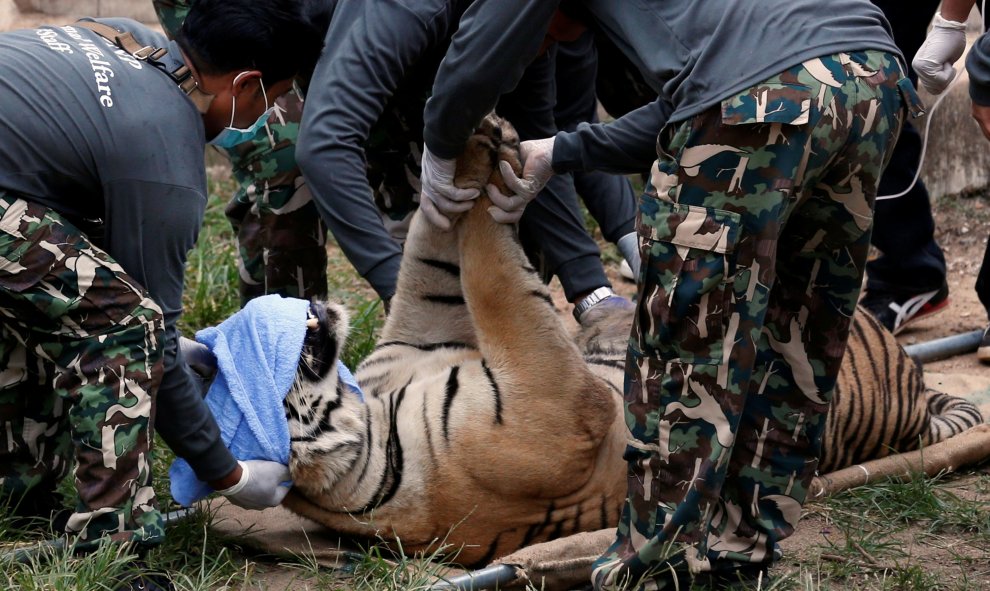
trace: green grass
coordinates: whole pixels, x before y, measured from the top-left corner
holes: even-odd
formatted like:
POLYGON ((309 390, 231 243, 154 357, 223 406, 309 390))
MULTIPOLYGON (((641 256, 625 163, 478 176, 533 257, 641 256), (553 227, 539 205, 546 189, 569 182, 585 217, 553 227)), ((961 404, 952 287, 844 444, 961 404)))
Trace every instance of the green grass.
POLYGON ((809 511, 825 518, 828 531, 815 556, 822 589, 931 590, 961 590, 974 588, 971 579, 985 582, 990 572, 990 502, 966 498, 981 495, 986 498, 986 476, 976 479, 976 487, 960 489, 956 478, 948 476, 927 477, 917 473, 908 481, 895 480, 857 487, 810 506, 809 511), (950 564, 927 565, 931 552, 945 550, 939 557, 950 564), (947 566, 959 575, 956 579, 946 578, 942 570, 947 566))
POLYGON ((360 361, 369 355, 374 348, 379 333, 383 324, 383 307, 380 299, 376 299, 362 304, 351 317, 351 328, 347 344, 340 358, 348 368, 356 368, 360 361))
POLYGON ((198 329, 218 324, 240 308, 240 299, 238 287, 237 252, 235 236, 223 212, 226 201, 237 185, 232 179, 211 183, 208 204, 203 225, 195 247, 189 254, 187 261, 183 302, 183 314, 179 322, 180 331, 191 338, 198 329))
POLYGON ((832 499, 829 504, 837 511, 855 521, 864 522, 872 526, 898 526, 922 524, 928 533, 975 533, 983 536, 990 535, 990 504, 963 499, 952 488, 954 483, 943 476, 929 478, 916 474, 912 479, 903 482, 895 480, 887 482, 862 486, 844 492, 832 499))
POLYGON ((4 565, 3 573, 0 577, 0 585, 10 591, 67 591, 81 589, 113 589, 115 582, 126 579, 133 571, 133 565, 136 558, 127 546, 118 544, 102 543, 99 548, 88 554, 84 560, 73 556, 71 547, 60 548, 52 547, 45 547, 27 562, 4 565))

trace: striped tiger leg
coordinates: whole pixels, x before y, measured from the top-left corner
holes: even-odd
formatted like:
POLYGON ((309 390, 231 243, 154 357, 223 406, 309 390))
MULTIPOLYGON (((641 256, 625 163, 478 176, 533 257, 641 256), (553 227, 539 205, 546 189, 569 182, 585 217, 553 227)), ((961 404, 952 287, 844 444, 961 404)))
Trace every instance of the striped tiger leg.
MULTIPOLYGON (((468 307, 475 325, 480 349, 505 402, 506 424, 516 421, 513 439, 517 446, 532 445, 531 449, 553 449, 559 442, 561 450, 573 448, 575 438, 588 437, 593 441, 586 450, 591 454, 607 432, 615 412, 608 385, 593 375, 559 316, 546 287, 529 264, 514 234, 513 227, 496 223, 487 212, 490 202, 484 196, 459 224, 462 278, 468 307), (553 421, 529 421, 527 417, 554 417, 553 421)), ((563 471, 571 481, 580 480, 582 474, 593 469, 593 462, 578 452, 567 458, 547 456, 542 462, 561 464, 546 468, 552 472, 563 471)))
MULTIPOLYGON (((379 344, 396 342, 414 345, 432 345, 443 344, 476 346, 476 340, 462 291, 457 232, 443 232, 421 215, 415 215, 405 246, 406 255, 401 265, 396 294, 392 299, 391 310, 379 344)), ((484 119, 469 140, 457 162, 454 182, 460 188, 475 188, 482 192, 487 183, 502 181, 496 166, 499 160, 505 160, 520 168, 517 135, 508 123, 492 114, 484 119)))
POLYGON ((405 246, 406 255, 402 262, 395 295, 379 343, 399 342, 417 345, 428 345, 446 343, 459 343, 475 346, 475 337, 462 292, 457 239, 455 231, 444 232, 435 227, 422 215, 415 215, 405 246))
POLYGON ((583 359, 558 316, 548 289, 529 265, 514 235, 513 226, 496 223, 486 211, 491 205, 487 198, 481 198, 459 226, 462 277, 467 303, 478 333, 479 344, 484 358, 490 360, 494 369, 524 376, 526 371, 536 382, 543 383, 542 375, 553 367, 555 379, 585 372, 583 359), (539 339, 520 339, 520 335, 540 335, 539 339))

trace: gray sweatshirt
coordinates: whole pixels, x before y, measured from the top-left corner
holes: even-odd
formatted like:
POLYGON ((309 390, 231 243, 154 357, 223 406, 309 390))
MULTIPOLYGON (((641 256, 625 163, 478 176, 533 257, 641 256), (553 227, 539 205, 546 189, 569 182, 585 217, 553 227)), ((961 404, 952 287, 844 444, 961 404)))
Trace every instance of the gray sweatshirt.
POLYGON ((990 33, 985 33, 979 37, 970 50, 966 59, 966 69, 969 76, 969 93, 973 102, 982 106, 990 106, 990 33))
MULTIPOLYGON (((220 439, 219 431, 179 351, 176 321, 180 315, 185 260, 196 240, 206 207, 203 119, 195 107, 170 78, 151 65, 133 59, 86 28, 67 26, 18 31, 0 35, 0 174, 0 189, 61 213, 118 262, 128 274, 146 288, 165 313, 165 372, 157 397, 156 429, 177 454, 188 460, 202 480, 213 480, 229 474, 237 464, 220 439)), ((169 49, 164 60, 172 70, 181 63, 178 47, 140 24, 124 19, 100 19, 121 30, 131 31, 140 42, 169 49)))
MULTIPOLYGON (((607 125, 581 125, 575 132, 557 134, 552 165, 559 172, 594 168, 614 172, 639 172, 649 167, 655 158, 656 136, 665 123, 686 120, 733 94, 805 60, 842 51, 879 49, 900 55, 881 11, 865 0, 573 0, 584 6, 598 27, 636 65, 660 95, 658 100, 607 125)), ((499 96, 516 85, 525 67, 537 51, 559 0, 477 0, 466 12, 437 75, 425 113, 425 144, 441 158, 456 158, 477 123, 495 104, 499 96)))
POLYGON ((367 175, 365 145, 375 124, 397 93, 403 95, 399 100, 422 100, 417 95, 419 86, 428 93, 435 70, 469 0, 323 0, 329 3, 332 15, 324 49, 306 96, 296 155, 321 215, 344 252, 359 273, 368 280, 382 298, 393 296, 401 257, 401 248, 390 236, 375 205, 367 175))

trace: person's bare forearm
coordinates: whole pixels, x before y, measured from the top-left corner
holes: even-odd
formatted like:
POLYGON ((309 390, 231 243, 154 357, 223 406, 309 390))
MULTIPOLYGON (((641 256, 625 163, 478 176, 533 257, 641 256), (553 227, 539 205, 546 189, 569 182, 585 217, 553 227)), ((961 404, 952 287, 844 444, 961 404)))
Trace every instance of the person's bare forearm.
POLYGON ((987 140, 990 140, 990 107, 980 105, 974 102, 971 107, 971 114, 978 124, 981 131, 987 140))
POLYGON ((976 0, 943 0, 941 4, 940 11, 941 16, 946 19, 957 22, 966 22, 976 0))
POLYGON ((227 489, 237 484, 240 480, 242 473, 242 468, 238 464, 233 471, 220 479, 208 482, 209 485, 216 490, 220 490, 227 489))

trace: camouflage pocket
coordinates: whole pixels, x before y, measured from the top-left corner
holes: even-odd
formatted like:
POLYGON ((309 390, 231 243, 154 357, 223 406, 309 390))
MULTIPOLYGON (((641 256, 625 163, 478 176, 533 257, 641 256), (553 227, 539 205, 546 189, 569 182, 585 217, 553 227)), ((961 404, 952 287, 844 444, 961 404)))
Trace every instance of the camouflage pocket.
POLYGON ((926 113, 926 108, 924 102, 917 93, 914 85, 909 78, 905 77, 897 82, 897 86, 908 113, 911 118, 917 118, 922 116, 926 113))
POLYGON ((66 233, 62 224, 47 213, 46 208, 17 198, 6 197, 0 200, 0 287, 18 293, 32 288, 48 275, 65 258, 64 245, 73 243, 72 237, 66 233))
POLYGON ((764 123, 776 123, 792 125, 808 124, 812 93, 811 88, 803 85, 772 82, 763 82, 721 101, 722 123, 726 125, 734 125, 764 123))
POLYGON ((728 306, 731 289, 727 288, 735 272, 735 258, 733 254, 739 233, 740 217, 737 213, 643 197, 639 231, 646 242, 646 270, 642 294, 638 304, 639 346, 644 353, 666 360, 697 364, 721 364, 728 306))

